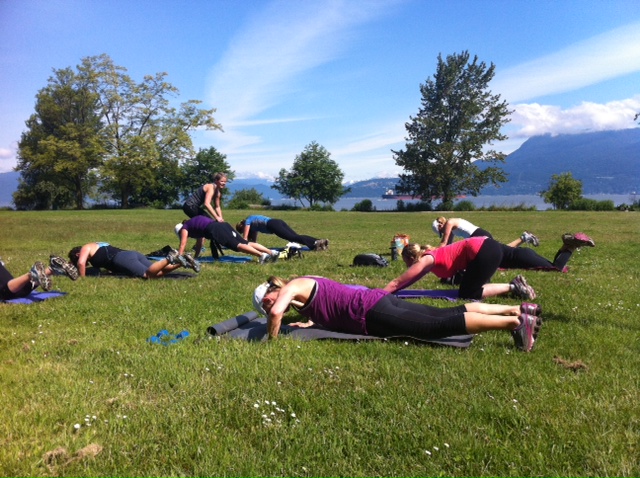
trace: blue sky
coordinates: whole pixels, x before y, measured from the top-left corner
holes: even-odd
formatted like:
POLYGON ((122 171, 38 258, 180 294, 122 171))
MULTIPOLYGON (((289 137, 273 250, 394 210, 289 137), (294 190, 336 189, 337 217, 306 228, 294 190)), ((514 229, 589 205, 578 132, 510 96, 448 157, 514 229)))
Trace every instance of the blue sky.
POLYGON ((391 150, 404 148, 405 124, 420 107, 419 86, 435 73, 437 56, 467 51, 496 66, 496 75, 489 88, 506 100, 514 111, 505 132, 511 139, 494 147, 508 154, 533 135, 570 133, 639 127, 633 118, 640 109, 640 0, 288 0, 284 1, 198 0, 0 0, 0 172, 10 171, 16 165, 16 148, 26 120, 33 111, 36 93, 45 86, 54 69, 77 66, 83 57, 106 53, 138 82, 147 74, 168 72, 168 80, 181 91, 176 103, 192 99, 203 100, 203 107, 217 109, 215 117, 225 132, 195 132, 195 148, 217 147, 239 177, 274 177, 281 168, 290 169, 296 156, 313 140, 325 147, 350 181, 398 174, 391 150))

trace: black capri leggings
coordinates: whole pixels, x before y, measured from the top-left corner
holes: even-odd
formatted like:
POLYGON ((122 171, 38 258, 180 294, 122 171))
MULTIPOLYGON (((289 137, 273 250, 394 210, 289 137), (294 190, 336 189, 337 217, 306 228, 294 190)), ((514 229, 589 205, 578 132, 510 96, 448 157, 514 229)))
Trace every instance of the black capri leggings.
POLYGON ((302 244, 313 250, 315 247, 316 238, 306 235, 302 235, 295 232, 285 221, 278 219, 270 219, 267 223, 267 229, 273 234, 285 240, 302 244))
POLYGON ((483 243, 475 258, 469 263, 460 283, 459 290, 459 298, 479 300, 482 298, 483 286, 489 282, 501 263, 503 258, 503 247, 507 247, 488 237, 483 243))
POLYGON ((433 339, 465 334, 467 333, 464 316, 466 309, 464 305, 448 308, 439 308, 403 300, 393 295, 385 295, 366 315, 367 334, 382 337, 405 336, 420 339, 433 339))

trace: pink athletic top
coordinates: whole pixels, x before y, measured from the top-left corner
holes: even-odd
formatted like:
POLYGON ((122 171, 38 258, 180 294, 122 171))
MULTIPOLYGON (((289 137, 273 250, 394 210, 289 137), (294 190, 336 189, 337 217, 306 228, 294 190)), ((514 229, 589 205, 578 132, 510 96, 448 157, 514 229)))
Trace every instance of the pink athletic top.
POLYGON ((422 255, 431 255, 435 261, 434 265, 430 271, 439 278, 448 278, 458 272, 466 269, 468 265, 477 255, 480 249, 487 237, 479 236, 455 242, 449 245, 438 248, 432 251, 427 251, 422 255))

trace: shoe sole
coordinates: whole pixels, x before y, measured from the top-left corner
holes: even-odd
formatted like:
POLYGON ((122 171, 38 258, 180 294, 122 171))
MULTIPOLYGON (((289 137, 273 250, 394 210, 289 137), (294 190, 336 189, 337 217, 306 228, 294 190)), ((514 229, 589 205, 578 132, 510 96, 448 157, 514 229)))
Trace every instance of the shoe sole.
POLYGON ((50 261, 50 265, 53 270, 58 269, 63 271, 66 276, 70 279, 74 281, 78 279, 79 273, 76 267, 72 264, 61 258, 57 256, 51 256, 50 261))

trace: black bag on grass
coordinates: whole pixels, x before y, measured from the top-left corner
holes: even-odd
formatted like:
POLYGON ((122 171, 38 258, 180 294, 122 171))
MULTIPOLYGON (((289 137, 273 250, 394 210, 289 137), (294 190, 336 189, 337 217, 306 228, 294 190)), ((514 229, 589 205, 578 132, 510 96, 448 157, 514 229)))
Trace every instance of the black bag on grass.
POLYGON ((353 258, 353 266, 368 266, 387 267, 389 264, 387 260, 377 254, 371 253, 364 254, 359 254, 353 258))

